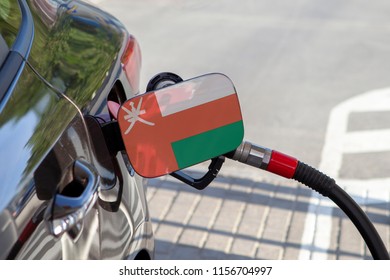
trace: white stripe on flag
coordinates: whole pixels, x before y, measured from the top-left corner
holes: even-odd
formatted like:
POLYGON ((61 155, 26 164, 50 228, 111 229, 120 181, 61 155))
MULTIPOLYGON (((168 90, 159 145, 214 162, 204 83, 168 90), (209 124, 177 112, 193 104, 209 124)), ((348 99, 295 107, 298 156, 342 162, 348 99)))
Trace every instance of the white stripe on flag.
POLYGON ((161 113, 163 117, 183 111, 193 107, 207 103, 236 93, 235 92, 234 86, 229 78, 222 74, 214 73, 216 74, 210 74, 192 79, 179 84, 158 90, 155 94, 161 113))

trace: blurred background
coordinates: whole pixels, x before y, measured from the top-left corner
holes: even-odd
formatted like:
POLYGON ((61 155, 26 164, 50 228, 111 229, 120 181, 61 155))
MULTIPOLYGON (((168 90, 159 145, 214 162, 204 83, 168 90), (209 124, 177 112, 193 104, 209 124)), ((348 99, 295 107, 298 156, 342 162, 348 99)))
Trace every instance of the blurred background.
MULTIPOLYGON (((142 92, 151 77, 160 72, 173 72, 186 79, 212 72, 220 72, 229 76, 235 85, 240 99, 245 126, 245 139, 289 154, 322 170, 337 179, 368 213, 389 248, 390 171, 390 2, 383 0, 368 1, 360 0, 272 0, 214 0, 144 0, 140 1, 90 0, 95 4, 116 16, 139 41, 143 58, 141 84, 142 92)), ((195 191, 170 177, 150 180, 148 196, 156 233, 156 259, 355 259, 370 258, 370 254, 353 226, 328 200, 297 184, 233 162, 227 162, 221 172, 221 176, 204 192, 195 191)), ((195 175, 201 172, 201 166, 190 171, 195 175)))

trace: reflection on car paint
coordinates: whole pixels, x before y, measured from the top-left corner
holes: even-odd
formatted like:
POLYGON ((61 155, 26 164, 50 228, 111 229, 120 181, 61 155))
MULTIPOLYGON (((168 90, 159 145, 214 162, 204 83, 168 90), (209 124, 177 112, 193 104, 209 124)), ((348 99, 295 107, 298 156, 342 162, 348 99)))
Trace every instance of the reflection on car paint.
POLYGON ((42 161, 43 157, 48 149, 52 146, 64 129, 64 124, 67 124, 76 115, 77 110, 66 101, 60 98, 53 92, 49 89, 37 78, 34 75, 30 69, 26 67, 14 92, 11 99, 4 107, 0 115, 0 144, 2 148, 2 157, 0 157, 0 166, 6 166, 10 169, 0 168, 0 177, 3 183, 7 188, 0 188, 0 210, 10 203, 10 199, 19 191, 25 192, 25 189, 32 177, 31 173, 39 162, 42 161))
MULTIPOLYGON (((126 168, 126 162, 121 152, 107 155, 104 139, 96 138, 88 139, 93 133, 88 121, 88 114, 98 114, 105 106, 105 99, 114 85, 121 77, 122 66, 120 58, 127 43, 128 33, 116 19, 87 4, 77 1, 58 1, 30 0, 28 4, 34 19, 35 34, 32 49, 23 71, 17 78, 8 98, 1 103, 0 122, 0 141, 1 147, 0 168, 1 183, 0 188, 0 259, 69 259, 134 258, 141 249, 153 255, 153 234, 141 178, 134 174, 130 176, 126 168), (48 221, 51 217, 51 207, 56 196, 68 187, 73 178, 66 173, 79 158, 85 160, 93 165, 99 176, 99 198, 85 218, 58 238, 54 237, 48 229, 48 221)), ((0 32, 8 34, 7 44, 12 42, 17 32, 17 16, 5 24, 0 9, 0 32)), ((0 6, 18 1, 0 0, 0 6)), ((76 194, 84 191, 76 185, 72 185, 76 194)), ((125 85, 126 91, 123 96, 135 94, 125 85)))
POLYGON ((29 60, 32 66, 50 83, 73 100, 81 108, 85 108, 95 96, 99 96, 101 88, 106 81, 107 72, 110 72, 122 46, 125 35, 124 27, 117 22, 107 20, 110 16, 103 14, 99 15, 103 20, 97 19, 90 11, 91 7, 85 3, 74 1, 71 7, 66 2, 59 6, 54 23, 50 24, 40 19, 46 14, 41 1, 32 1, 32 6, 35 23, 35 39, 29 60), (78 10, 73 10, 76 5, 78 10), (67 13, 71 10, 76 12, 67 13), (44 48, 45 52, 41 53, 44 48))

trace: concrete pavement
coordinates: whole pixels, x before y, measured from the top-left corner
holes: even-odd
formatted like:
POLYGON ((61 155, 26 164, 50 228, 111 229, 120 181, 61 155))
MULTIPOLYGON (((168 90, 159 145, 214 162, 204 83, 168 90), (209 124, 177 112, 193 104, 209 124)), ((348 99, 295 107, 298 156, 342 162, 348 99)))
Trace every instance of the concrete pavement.
MULTIPOLYGON (((302 243, 307 214, 313 194, 311 190, 294 182, 274 183, 261 178, 261 171, 241 166, 235 169, 221 170, 220 176, 205 190, 199 191, 183 184, 170 176, 149 180, 148 189, 148 198, 154 226, 156 242, 156 259, 270 259, 274 260, 287 259, 370 259, 371 255, 359 234, 348 218, 327 199, 318 199, 316 214, 320 216, 326 214, 331 220, 331 237, 330 244, 318 244, 322 232, 314 230, 311 243, 302 243)), ((389 211, 390 205, 388 201, 363 206, 386 242, 389 247, 389 211)), ((367 196, 354 198, 363 202, 371 199, 367 196)), ((200 178, 200 173, 198 169, 191 174, 200 178)))

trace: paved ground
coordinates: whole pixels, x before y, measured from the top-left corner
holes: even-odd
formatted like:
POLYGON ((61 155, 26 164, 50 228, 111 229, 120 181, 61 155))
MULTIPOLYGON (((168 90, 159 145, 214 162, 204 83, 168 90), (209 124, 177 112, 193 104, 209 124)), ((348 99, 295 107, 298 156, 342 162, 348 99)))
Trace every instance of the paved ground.
MULTIPOLYGON (((288 153, 319 168, 337 179, 365 209, 376 225, 389 248, 390 200, 390 22, 390 3, 385 0, 298 0, 247 0, 239 1, 175 0, 143 1, 93 0, 97 4, 119 18, 140 42, 143 56, 142 89, 154 74, 170 70, 188 78, 211 72, 223 72, 233 80, 238 92, 244 117, 247 140, 288 153)), ((150 180, 149 201, 155 227, 158 259, 220 259, 231 258, 268 259, 369 258, 367 250, 351 223, 329 201, 294 183, 228 162, 216 182, 203 192, 194 191, 169 177, 150 180)))
MULTIPOLYGON (((148 196, 156 234, 156 259, 163 259, 319 259, 367 259, 372 258, 362 239, 350 221, 326 199, 318 199, 313 205, 312 191, 295 183, 287 181, 283 184, 274 184, 261 178, 254 169, 239 168, 235 170, 221 171, 221 175, 206 190, 198 191, 184 185, 172 177, 149 180, 148 196), (302 243, 308 208, 315 204, 317 217, 325 215, 331 220, 331 238, 329 244, 315 244, 322 238, 317 226, 312 233, 312 242, 302 243)), ((365 209, 389 247, 389 202, 388 197, 384 202, 366 203, 365 209)), ((366 196, 355 198, 366 202, 370 199, 366 196)), ((192 174, 199 176, 199 171, 192 174)))

